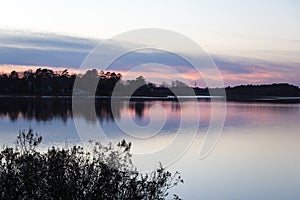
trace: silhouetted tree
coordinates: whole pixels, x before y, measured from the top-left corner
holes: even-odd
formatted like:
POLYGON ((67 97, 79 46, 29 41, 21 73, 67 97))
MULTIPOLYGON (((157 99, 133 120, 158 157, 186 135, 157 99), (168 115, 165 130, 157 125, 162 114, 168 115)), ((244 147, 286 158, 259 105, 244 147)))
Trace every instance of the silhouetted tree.
POLYGON ((18 79, 19 77, 18 73, 16 71, 12 71, 9 76, 9 78, 14 79, 18 79))
POLYGON ((300 97, 300 91, 299 87, 284 83, 264 85, 242 85, 234 87, 220 88, 191 88, 185 83, 178 80, 172 81, 172 86, 164 82, 161 86, 157 87, 154 83, 147 82, 143 76, 140 76, 133 80, 122 81, 122 75, 119 73, 107 71, 107 72, 102 71, 98 72, 96 69, 88 70, 82 75, 76 75, 74 74, 70 76, 68 70, 66 69, 61 72, 55 72, 52 70, 45 68, 39 68, 34 71, 30 70, 25 71, 22 73, 16 72, 15 70, 8 74, 0 74, 0 95, 72 95, 73 93, 75 79, 77 79, 79 84, 75 91, 75 94, 79 93, 80 95, 84 94, 91 95, 110 96, 116 87, 117 85, 118 87, 117 95, 150 96, 186 95, 190 95, 194 94, 199 95, 209 95, 209 92, 213 92, 226 89, 227 100, 237 100, 241 101, 248 100, 256 100, 263 97, 300 97), (96 88, 91 88, 94 87, 95 83, 97 84, 96 88))
MULTIPOLYGON (((123 140, 115 147, 111 144, 104 146, 98 142, 91 142, 93 149, 89 151, 79 146, 74 146, 71 148, 58 148, 52 147, 46 152, 41 152, 36 149, 43 139, 40 135, 34 133, 30 128, 28 132, 20 131, 17 139, 15 148, 9 147, 5 147, 0 153, 0 199, 20 199, 24 200, 31 199, 80 199, 84 200, 103 199, 143 199, 148 200, 165 199, 168 195, 170 189, 183 181, 179 173, 172 174, 164 169, 161 165, 155 171, 145 174, 138 172, 131 162, 131 156, 130 152, 131 144, 123 140)), ((179 199, 177 195, 174 195, 174 199, 179 199)))

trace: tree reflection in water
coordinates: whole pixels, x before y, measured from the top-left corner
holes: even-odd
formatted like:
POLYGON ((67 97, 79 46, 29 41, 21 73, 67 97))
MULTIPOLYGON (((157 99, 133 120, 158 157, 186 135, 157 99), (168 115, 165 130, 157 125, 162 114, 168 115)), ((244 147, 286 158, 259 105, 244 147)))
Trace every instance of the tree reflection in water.
MULTIPOLYGON (((51 121, 55 119, 58 119, 66 122, 69 118, 73 118, 73 114, 79 117, 83 117, 86 121, 113 121, 121 117, 121 111, 124 107, 126 105, 126 101, 122 100, 113 100, 113 107, 110 99, 96 99, 95 101, 91 100, 90 101, 95 104, 95 111, 93 107, 89 106, 79 110, 78 113, 72 113, 72 98, 43 98, 39 97, 33 98, 22 98, 2 97, 0 100, 0 118, 8 117, 11 121, 15 121, 21 118, 28 120, 45 121, 51 121)), ((135 116, 142 118, 144 115, 145 106, 145 102, 141 101, 131 101, 128 108, 135 113, 135 116)), ((83 101, 82 101, 82 106, 87 104, 83 101)), ((81 106, 79 101, 79 106, 81 106)))

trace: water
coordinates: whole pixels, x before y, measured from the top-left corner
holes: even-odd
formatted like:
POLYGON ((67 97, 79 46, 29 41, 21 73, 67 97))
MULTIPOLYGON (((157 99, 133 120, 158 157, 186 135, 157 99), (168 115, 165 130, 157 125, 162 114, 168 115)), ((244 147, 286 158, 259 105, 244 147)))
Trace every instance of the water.
MULTIPOLYGON (((43 143, 45 147, 53 145, 61 145, 77 143, 90 139, 116 142, 124 138, 133 143, 134 161, 141 170, 154 169, 159 161, 168 166, 169 171, 180 171, 186 183, 175 188, 174 192, 185 199, 252 199, 300 199, 300 104, 237 103, 226 103, 226 118, 223 130, 217 144, 211 153, 203 159, 199 159, 201 147, 208 129, 211 117, 211 102, 204 100, 196 101, 188 100, 181 103, 174 101, 161 101, 157 100, 133 101, 129 104, 124 100, 115 101, 112 109, 108 99, 96 99, 96 110, 84 106, 72 114, 72 104, 71 99, 13 98, 0 98, 0 131, 1 143, 12 144, 19 130, 31 128, 43 135, 43 143), (194 128, 197 124, 197 130, 194 135, 194 128), (195 117, 199 114, 199 118, 195 117), (104 134, 100 134, 101 130, 104 134)), ((212 132, 217 130, 214 124, 209 128, 212 132)))

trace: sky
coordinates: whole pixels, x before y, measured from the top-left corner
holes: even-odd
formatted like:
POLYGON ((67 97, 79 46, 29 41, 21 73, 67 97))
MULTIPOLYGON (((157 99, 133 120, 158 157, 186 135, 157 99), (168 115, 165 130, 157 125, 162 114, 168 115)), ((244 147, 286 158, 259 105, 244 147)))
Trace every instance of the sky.
MULTIPOLYGON (((133 0, 129 2, 112 0, 108 1, 59 1, 51 0, 38 1, 33 0, 21 1, 12 0, 8 1, 0 1, 0 71, 6 71, 12 68, 21 68, 25 66, 47 66, 59 69, 67 67, 77 69, 88 53, 100 42, 124 32, 141 28, 159 28, 171 30, 187 36, 201 46, 212 58, 221 72, 225 85, 236 85, 241 84, 285 82, 300 86, 300 80, 297 75, 300 74, 300 2, 296 0, 268 0, 260 1, 256 0, 248 1, 228 0, 230 1, 214 0, 160 1, 156 0, 146 1, 133 0)), ((150 55, 155 61, 180 68, 180 72, 192 82, 196 81, 201 82, 197 77, 193 77, 189 66, 160 52, 155 52, 150 55)), ((125 72, 127 66, 145 59, 149 55, 139 52, 117 64, 115 71, 125 72)), ((158 75, 149 69, 143 68, 145 74, 154 76, 158 75)), ((108 47, 108 52, 113 51, 116 47, 108 47)), ((170 75, 169 79, 177 78, 170 75)))

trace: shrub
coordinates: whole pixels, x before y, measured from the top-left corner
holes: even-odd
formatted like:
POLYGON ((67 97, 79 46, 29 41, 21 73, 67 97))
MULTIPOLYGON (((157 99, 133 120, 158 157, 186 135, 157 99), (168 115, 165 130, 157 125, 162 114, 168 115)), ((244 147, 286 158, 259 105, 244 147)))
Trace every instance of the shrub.
MULTIPOLYGON (((42 138, 39 134, 34 134, 32 128, 27 131, 20 131, 14 148, 5 146, 0 154, 0 199, 53 199, 57 200, 62 199, 86 199, 90 200, 95 199, 165 199, 168 195, 169 189, 175 186, 183 181, 178 172, 172 174, 164 169, 161 164, 156 171, 145 174, 138 172, 132 163, 130 151, 131 143, 128 143, 124 140, 114 147, 111 143, 105 146, 98 142, 90 142, 93 146, 93 150, 89 151, 80 146, 74 146, 70 148, 58 148, 52 147, 46 152, 40 152, 36 147, 42 142, 42 138)), ((173 195, 174 199, 179 199, 178 195, 173 195)))

